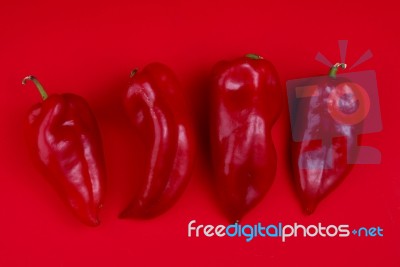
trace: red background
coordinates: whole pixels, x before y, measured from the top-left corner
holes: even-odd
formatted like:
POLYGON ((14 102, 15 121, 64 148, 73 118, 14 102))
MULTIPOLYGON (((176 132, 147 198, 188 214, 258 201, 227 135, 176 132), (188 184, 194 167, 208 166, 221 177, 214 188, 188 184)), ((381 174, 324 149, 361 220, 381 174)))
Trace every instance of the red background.
POLYGON ((400 181, 397 168, 399 163, 398 79, 400 71, 398 13, 394 1, 287 1, 182 1, 113 1, 107 4, 96 1, 2 1, 0 5, 0 72, 1 82, 0 125, 1 161, 0 194, 1 211, 0 226, 0 266, 123 266, 127 265, 228 266, 266 265, 271 266, 400 266, 400 181), (133 191, 133 176, 141 171, 140 142, 132 135, 120 104, 122 92, 128 86, 130 69, 155 61, 163 62, 175 70, 186 89, 199 130, 199 142, 204 141, 205 127, 206 91, 205 84, 212 65, 222 59, 229 59, 251 52, 259 53, 274 63, 284 84, 286 80, 326 74, 327 68, 313 59, 319 50, 332 61, 339 61, 338 39, 349 40, 347 63, 352 63, 369 48, 374 57, 354 70, 376 70, 384 131, 364 136, 364 144, 379 148, 382 154, 382 165, 357 165, 340 187, 321 203, 314 215, 306 217, 302 214, 290 178, 288 155, 289 126, 287 108, 280 118, 273 132, 279 159, 277 176, 272 188, 261 203, 245 217, 242 223, 261 223, 348 224, 354 227, 377 226, 384 228, 384 238, 292 238, 283 244, 279 239, 257 238, 247 244, 243 238, 187 238, 187 223, 194 218, 198 224, 227 224, 212 194, 207 150, 202 142, 194 175, 186 191, 178 203, 164 215, 150 221, 118 220, 117 215, 127 204, 133 191), (30 161, 24 142, 23 123, 29 107, 41 99, 32 84, 22 88, 20 79, 29 74, 35 74, 50 93, 74 92, 86 98, 97 116, 102 132, 108 172, 108 192, 101 216, 102 224, 97 228, 86 227, 75 219, 30 161))

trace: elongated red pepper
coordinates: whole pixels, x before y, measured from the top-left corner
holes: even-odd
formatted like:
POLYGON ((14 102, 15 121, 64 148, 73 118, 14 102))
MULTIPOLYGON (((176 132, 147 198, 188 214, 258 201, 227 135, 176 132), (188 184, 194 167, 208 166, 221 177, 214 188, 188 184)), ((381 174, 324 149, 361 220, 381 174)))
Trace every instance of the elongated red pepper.
POLYGON ((277 119, 282 107, 281 89, 276 70, 270 62, 256 55, 250 54, 245 57, 239 58, 231 62, 221 62, 215 66, 212 80, 211 125, 211 140, 217 193, 228 217, 233 221, 241 219, 243 215, 260 201, 269 189, 275 177, 277 161, 274 145, 271 136, 271 128, 277 119))
POLYGON ((157 216, 173 205, 182 193, 188 182, 192 171, 194 155, 194 138, 186 104, 183 98, 181 87, 174 73, 165 65, 158 63, 148 64, 142 71, 133 71, 132 83, 126 92, 125 103, 125 108, 130 117, 133 124, 140 134, 147 149, 146 177, 141 177, 141 185, 138 193, 127 208, 121 213, 121 217, 132 217, 147 218, 157 216))
POLYGON ((364 102, 358 97, 363 90, 359 85, 342 78, 336 77, 336 73, 339 67, 345 68, 345 64, 338 64, 334 65, 325 80, 319 84, 308 88, 307 97, 299 103, 296 109, 297 118, 292 131, 296 131, 302 141, 298 142, 292 141, 291 146, 295 185, 301 199, 303 210, 307 215, 313 213, 319 202, 338 186, 350 171, 357 156, 358 150, 357 138, 363 123, 359 121, 354 111, 359 110, 364 102))
POLYGON ((43 102, 33 106, 28 117, 26 130, 30 148, 34 158, 50 182, 81 221, 94 227, 100 223, 98 216, 99 210, 102 205, 106 178, 101 138, 97 123, 91 109, 83 98, 74 94, 48 95, 35 77, 29 76, 23 79, 23 85, 28 80, 33 80, 43 98, 43 102))

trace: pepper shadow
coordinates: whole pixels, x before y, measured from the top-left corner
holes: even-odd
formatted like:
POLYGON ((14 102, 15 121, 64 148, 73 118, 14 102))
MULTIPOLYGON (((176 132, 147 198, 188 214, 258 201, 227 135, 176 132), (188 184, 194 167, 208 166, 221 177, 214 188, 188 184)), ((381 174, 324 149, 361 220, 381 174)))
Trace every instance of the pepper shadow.
POLYGON ((123 104, 124 94, 130 84, 129 75, 119 75, 108 76, 108 80, 100 82, 95 89, 95 94, 91 96, 91 106, 98 121, 102 137, 107 173, 107 186, 103 212, 103 217, 108 220, 113 220, 120 212, 124 210, 137 192, 139 187, 141 178, 145 175, 145 168, 143 168, 145 161, 143 154, 145 149, 138 135, 134 129, 127 114, 124 109, 123 104))
POLYGON ((191 72, 193 75, 186 78, 186 84, 190 84, 190 95, 188 95, 189 103, 191 103, 190 110, 193 116, 195 136, 197 147, 197 154, 195 171, 197 176, 200 180, 200 184, 202 188, 202 193, 207 199, 211 199, 217 210, 222 214, 224 213, 217 195, 215 184, 215 178, 213 170, 212 157, 212 152, 210 136, 210 119, 212 115, 210 111, 211 105, 211 69, 206 66, 204 67, 199 67, 191 72))

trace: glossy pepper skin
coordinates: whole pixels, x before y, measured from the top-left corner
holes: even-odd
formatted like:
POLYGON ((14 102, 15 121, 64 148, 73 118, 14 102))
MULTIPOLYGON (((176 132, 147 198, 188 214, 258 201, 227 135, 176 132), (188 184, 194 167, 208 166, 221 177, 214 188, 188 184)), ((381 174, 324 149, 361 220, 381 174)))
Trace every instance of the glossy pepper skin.
POLYGON ((212 152, 217 195, 218 195, 227 216, 231 221, 240 220, 244 214, 261 201, 273 182, 277 165, 277 158, 271 135, 271 128, 279 116, 282 106, 281 88, 276 70, 270 62, 256 55, 250 54, 237 60, 221 62, 215 66, 212 77, 211 90, 211 133, 210 137, 212 148, 212 152))
POLYGON ((106 176, 101 137, 97 123, 91 109, 82 97, 72 94, 55 94, 48 96, 34 76, 28 76, 23 81, 23 85, 28 80, 32 80, 38 88, 44 101, 32 107, 29 114, 26 126, 26 131, 29 145, 34 159, 50 182, 78 218, 87 225, 95 226, 100 223, 98 214, 103 202, 106 176))
POLYGON ((291 141, 292 163, 295 185, 301 201, 304 213, 309 214, 313 213, 319 202, 331 192, 336 187, 337 187, 350 171, 353 165, 348 162, 353 161, 357 157, 358 149, 358 134, 362 126, 362 122, 357 123, 345 123, 337 119, 337 115, 333 114, 335 107, 342 108, 341 114, 347 117, 346 113, 350 114, 358 108, 358 102, 356 97, 359 85, 353 83, 343 78, 336 77, 336 72, 339 67, 345 68, 347 65, 338 63, 332 68, 329 76, 322 82, 312 89, 312 97, 307 98, 307 100, 298 105, 296 110, 297 118, 295 126, 295 131, 300 131, 302 138, 301 142, 291 141), (317 135, 321 138, 318 140, 312 137, 317 135))
POLYGON ((132 83, 126 92, 124 102, 125 108, 134 126, 143 140, 146 152, 146 177, 137 177, 142 180, 139 191, 125 210, 121 213, 120 218, 149 218, 154 217, 164 212, 174 204, 182 193, 188 183, 193 167, 195 145, 193 131, 185 101, 182 94, 182 89, 173 71, 163 64, 153 63, 148 65, 140 71, 134 70, 132 77, 132 83))

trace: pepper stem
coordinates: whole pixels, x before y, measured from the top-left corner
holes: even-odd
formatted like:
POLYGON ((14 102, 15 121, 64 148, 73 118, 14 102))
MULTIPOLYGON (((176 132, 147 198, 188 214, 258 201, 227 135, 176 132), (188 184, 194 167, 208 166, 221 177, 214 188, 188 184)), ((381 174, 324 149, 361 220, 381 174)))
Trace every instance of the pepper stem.
POLYGON ((251 59, 260 60, 258 59, 263 59, 263 57, 256 54, 250 53, 248 54, 247 54, 244 56, 251 59))
POLYGON ((139 69, 137 68, 136 68, 132 70, 130 74, 130 78, 131 78, 137 73, 139 69))
POLYGON ((337 63, 333 65, 330 70, 329 75, 330 77, 335 78, 336 78, 336 75, 339 67, 343 69, 346 69, 347 65, 348 64, 342 63, 337 63))
POLYGON ((43 100, 46 100, 48 98, 48 94, 46 92, 43 87, 37 79, 37 78, 31 75, 29 75, 22 80, 22 84, 25 85, 27 80, 29 80, 33 82, 37 88, 39 92, 40 93, 43 100))

